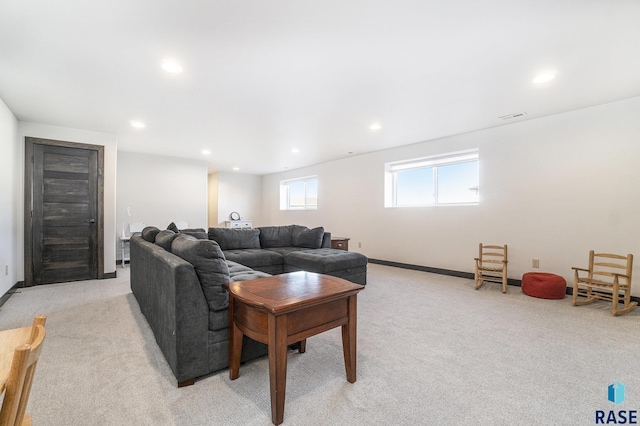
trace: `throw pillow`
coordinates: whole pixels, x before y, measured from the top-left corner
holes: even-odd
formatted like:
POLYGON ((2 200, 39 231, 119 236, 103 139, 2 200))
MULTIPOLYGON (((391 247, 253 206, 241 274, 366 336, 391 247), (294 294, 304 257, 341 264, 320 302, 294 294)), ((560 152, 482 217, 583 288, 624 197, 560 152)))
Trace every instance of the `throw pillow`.
POLYGON ((156 235, 155 240, 155 244, 161 247, 167 251, 171 252, 171 246, 173 241, 179 234, 176 233, 170 230, 162 230, 156 235))
POLYGON ((216 311, 224 309, 228 307, 228 292, 221 286, 230 282, 229 272, 224 255, 219 246, 215 241, 207 240, 199 240, 187 235, 180 235, 174 239, 171 249, 172 253, 192 264, 198 277, 206 299, 210 309, 216 311))
POLYGON ((146 226, 142 231, 142 238, 147 241, 152 243, 155 242, 156 235, 161 231, 156 227, 152 226, 146 226))
POLYGON ((192 228, 190 229, 184 229, 180 230, 180 234, 185 234, 193 236, 198 239, 202 239, 206 240, 209 239, 208 235, 206 230, 202 228, 192 228))
POLYGON ((179 230, 173 221, 168 225, 167 229, 172 231, 178 234, 179 230))
POLYGON ((324 232, 324 227, 318 227, 311 229, 304 226, 295 225, 292 234, 292 245, 295 247, 312 248, 314 249, 321 248, 324 232))

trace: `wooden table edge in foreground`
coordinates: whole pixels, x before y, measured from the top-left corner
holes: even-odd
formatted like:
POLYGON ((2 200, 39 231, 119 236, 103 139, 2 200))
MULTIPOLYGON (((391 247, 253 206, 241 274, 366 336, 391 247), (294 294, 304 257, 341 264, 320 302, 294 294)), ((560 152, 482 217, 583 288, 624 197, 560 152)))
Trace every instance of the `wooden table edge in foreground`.
POLYGON ((239 375, 243 335, 268 345, 272 422, 277 425, 283 422, 286 385, 287 349, 291 344, 298 344, 298 352, 304 352, 307 338, 339 326, 342 327, 343 352, 347 379, 350 383, 356 382, 356 363, 357 293, 365 287, 337 277, 301 271, 245 281, 234 282, 224 286, 229 293, 229 378, 234 381, 239 375))

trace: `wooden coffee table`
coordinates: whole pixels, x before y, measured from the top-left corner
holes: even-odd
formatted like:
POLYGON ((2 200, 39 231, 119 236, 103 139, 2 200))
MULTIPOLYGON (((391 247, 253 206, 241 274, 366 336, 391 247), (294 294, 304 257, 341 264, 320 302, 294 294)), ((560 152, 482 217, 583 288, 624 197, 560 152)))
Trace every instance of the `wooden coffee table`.
POLYGON ((336 277, 301 271, 252 280, 231 283, 224 286, 229 292, 229 337, 230 379, 235 380, 239 375, 243 335, 268 345, 272 423, 277 425, 283 422, 286 384, 287 350, 288 346, 297 343, 299 352, 305 352, 307 338, 325 331, 341 326, 344 358, 347 380, 351 383, 356 382, 356 325, 357 295, 364 287, 336 277))

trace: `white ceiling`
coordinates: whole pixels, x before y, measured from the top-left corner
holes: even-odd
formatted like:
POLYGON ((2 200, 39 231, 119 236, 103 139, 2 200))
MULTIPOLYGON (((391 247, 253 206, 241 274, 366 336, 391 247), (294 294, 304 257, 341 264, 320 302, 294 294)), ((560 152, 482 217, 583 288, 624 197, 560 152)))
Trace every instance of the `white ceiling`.
POLYGON ((640 1, 634 0, 271 0, 91 0, 1 0, 0 5, 0 97, 20 120, 117 134, 120 150, 208 160, 210 171, 229 171, 238 166, 242 173, 266 174, 373 151, 525 120, 640 95, 640 1), (179 75, 168 74, 159 67, 165 58, 176 58, 185 70, 179 75), (551 82, 537 86, 531 82, 538 73, 549 70, 558 74, 551 82), (498 116, 525 111, 526 117, 500 121, 498 116), (136 131, 129 124, 132 119, 145 121, 146 129, 136 131), (378 131, 368 129, 373 122, 382 124, 378 131), (206 157, 200 152, 205 148, 213 153, 206 157))

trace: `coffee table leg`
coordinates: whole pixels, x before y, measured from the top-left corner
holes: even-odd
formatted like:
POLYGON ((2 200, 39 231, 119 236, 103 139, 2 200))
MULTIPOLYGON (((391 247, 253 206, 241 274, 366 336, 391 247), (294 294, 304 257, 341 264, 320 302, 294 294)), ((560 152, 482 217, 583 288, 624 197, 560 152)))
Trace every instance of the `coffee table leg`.
POLYGON ((356 333, 357 295, 349 296, 347 301, 348 305, 348 323, 342 326, 342 337, 344 358, 346 374, 348 382, 353 383, 356 381, 356 333))
POLYGON ((283 423, 286 386, 287 354, 287 319, 286 315, 275 316, 270 314, 268 317, 268 334, 269 338, 268 349, 269 366, 272 421, 276 426, 283 423))
POLYGON ((228 310, 229 314, 229 376, 230 380, 234 380, 238 378, 241 358, 242 349, 243 333, 239 329, 235 323, 234 310, 234 300, 230 297, 228 310))

